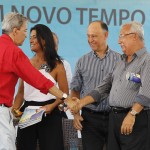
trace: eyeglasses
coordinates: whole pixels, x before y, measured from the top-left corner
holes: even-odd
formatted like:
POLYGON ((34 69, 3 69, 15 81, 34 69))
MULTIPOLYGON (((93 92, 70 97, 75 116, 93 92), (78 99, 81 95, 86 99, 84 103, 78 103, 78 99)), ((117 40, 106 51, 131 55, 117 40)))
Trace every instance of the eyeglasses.
POLYGON ((134 33, 128 33, 126 34, 121 34, 120 33, 119 38, 124 38, 124 37, 132 34, 136 34, 134 33))

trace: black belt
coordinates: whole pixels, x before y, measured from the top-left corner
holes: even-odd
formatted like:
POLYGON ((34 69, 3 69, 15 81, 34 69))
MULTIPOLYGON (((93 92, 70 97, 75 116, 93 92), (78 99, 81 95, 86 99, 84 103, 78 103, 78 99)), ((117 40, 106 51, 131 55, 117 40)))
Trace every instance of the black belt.
POLYGON ((85 107, 84 108, 83 106, 82 111, 85 111, 95 114, 108 115, 109 113, 109 111, 95 111, 85 107))
POLYGON ((112 106, 111 109, 112 112, 117 113, 126 113, 130 111, 132 109, 130 108, 116 107, 112 106))
POLYGON ((56 99, 50 99, 52 100, 42 101, 44 102, 32 101, 26 101, 26 99, 23 105, 20 109, 20 111, 22 111, 23 112, 26 107, 31 106, 44 106, 45 105, 54 103, 56 99))

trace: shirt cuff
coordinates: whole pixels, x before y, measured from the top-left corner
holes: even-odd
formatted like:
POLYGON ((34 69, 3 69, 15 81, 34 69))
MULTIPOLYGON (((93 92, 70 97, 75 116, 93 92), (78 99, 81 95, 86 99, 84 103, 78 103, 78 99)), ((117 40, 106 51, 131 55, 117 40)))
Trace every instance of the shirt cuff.
POLYGON ((70 85, 70 90, 74 90, 75 91, 80 92, 80 88, 78 87, 74 87, 70 85))
POLYGON ((150 106, 150 99, 142 95, 137 95, 136 98, 136 102, 142 105, 143 106, 147 106, 145 107, 150 106))
MULTIPOLYGON (((43 88, 39 91, 45 94, 46 94, 50 91, 48 90, 54 86, 54 83, 52 81, 48 81, 47 84, 46 82, 44 88, 43 88)), ((55 95, 54 94, 54 96, 55 96, 55 95)))
POLYGON ((93 99, 97 102, 99 102, 101 98, 101 96, 99 92, 95 90, 92 90, 88 95, 92 97, 93 97, 93 99))

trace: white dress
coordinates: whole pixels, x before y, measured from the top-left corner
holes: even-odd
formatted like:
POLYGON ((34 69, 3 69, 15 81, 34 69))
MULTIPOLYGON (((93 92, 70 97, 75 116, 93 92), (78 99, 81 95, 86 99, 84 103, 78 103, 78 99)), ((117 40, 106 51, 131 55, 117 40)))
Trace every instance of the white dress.
MULTIPOLYGON (((56 97, 48 93, 49 94, 44 94, 40 92, 41 91, 37 89, 30 85, 24 81, 24 99, 27 101, 34 101, 39 102, 46 101, 52 99, 56 99, 56 97)), ((54 79, 49 73, 44 70, 46 69, 41 69, 39 70, 46 78, 50 79, 56 86, 56 81, 54 79)))

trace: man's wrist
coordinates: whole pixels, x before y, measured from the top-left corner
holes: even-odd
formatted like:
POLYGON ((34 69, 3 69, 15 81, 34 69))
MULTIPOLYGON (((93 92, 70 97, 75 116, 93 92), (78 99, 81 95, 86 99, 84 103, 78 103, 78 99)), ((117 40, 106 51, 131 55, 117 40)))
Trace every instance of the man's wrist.
POLYGON ((64 101, 68 96, 66 93, 63 93, 62 98, 60 100, 64 101))
POLYGON ((135 116, 139 113, 133 109, 132 110, 131 108, 130 113, 132 116, 135 116))
POLYGON ((78 103, 80 110, 85 106, 83 104, 81 99, 79 102, 78 100, 78 103))

